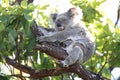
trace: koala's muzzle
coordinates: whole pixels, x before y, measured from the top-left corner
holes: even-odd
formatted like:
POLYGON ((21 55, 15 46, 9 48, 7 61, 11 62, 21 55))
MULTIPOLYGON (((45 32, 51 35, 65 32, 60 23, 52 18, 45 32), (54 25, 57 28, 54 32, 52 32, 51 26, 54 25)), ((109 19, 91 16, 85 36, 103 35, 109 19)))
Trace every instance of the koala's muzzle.
POLYGON ((62 26, 61 23, 57 21, 56 24, 57 27, 61 27, 62 26))
POLYGON ((56 26, 59 31, 64 30, 64 28, 60 22, 58 20, 56 23, 56 26))

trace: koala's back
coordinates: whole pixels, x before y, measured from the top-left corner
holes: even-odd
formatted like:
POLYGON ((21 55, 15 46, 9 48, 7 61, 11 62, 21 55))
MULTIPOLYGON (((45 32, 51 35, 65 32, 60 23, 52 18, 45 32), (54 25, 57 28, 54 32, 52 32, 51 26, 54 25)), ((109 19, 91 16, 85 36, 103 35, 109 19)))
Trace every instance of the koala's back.
POLYGON ((78 34, 74 35, 73 39, 75 39, 72 41, 75 41, 75 45, 80 46, 83 51, 84 55, 83 62, 84 62, 90 58, 94 52, 95 47, 94 38, 92 34, 91 34, 87 28, 88 27, 86 27, 82 24, 80 23, 82 22, 79 23, 72 28, 76 28, 76 33, 78 34))
MULTIPOLYGON (((69 45, 65 48, 64 48, 66 51, 67 49, 68 55, 71 50, 72 49, 76 46, 79 46, 81 49, 83 53, 83 55, 84 56, 79 58, 81 64, 85 62, 87 60, 93 55, 95 46, 94 39, 92 35, 86 27, 80 24, 78 24, 68 30, 65 30, 68 32, 69 30, 69 35, 67 39, 67 40, 70 39, 72 40, 71 44, 69 45)), ((75 54, 73 55, 75 55, 79 54, 77 53, 75 54)), ((78 53, 81 55, 82 53, 78 53)))

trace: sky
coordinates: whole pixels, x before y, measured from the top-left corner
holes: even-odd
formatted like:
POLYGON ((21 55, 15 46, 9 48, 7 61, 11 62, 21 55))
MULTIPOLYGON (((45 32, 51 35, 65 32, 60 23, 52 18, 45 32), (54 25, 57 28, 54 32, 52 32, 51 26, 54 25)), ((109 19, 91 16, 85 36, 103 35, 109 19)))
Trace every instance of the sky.
POLYGON ((43 5, 46 4, 50 4, 50 6, 48 7, 54 8, 58 8, 58 12, 61 13, 67 10, 69 10, 67 9, 73 5, 70 4, 70 0, 34 0, 34 4, 36 5, 37 4, 43 5))
MULTIPOLYGON (((106 17, 110 19, 111 19, 112 22, 115 23, 117 18, 117 13, 119 2, 119 0, 106 0, 106 2, 101 5, 101 9, 106 13, 106 17)), ((70 4, 70 0, 35 0, 34 3, 35 4, 44 4, 42 5, 46 4, 50 4, 50 7, 55 8, 57 7, 58 8, 58 12, 61 13, 66 11, 73 5, 70 4)))
POLYGON ((107 0, 106 2, 101 5, 102 10, 105 12, 107 17, 110 18, 113 23, 115 23, 117 18, 117 13, 119 2, 119 0, 107 0))

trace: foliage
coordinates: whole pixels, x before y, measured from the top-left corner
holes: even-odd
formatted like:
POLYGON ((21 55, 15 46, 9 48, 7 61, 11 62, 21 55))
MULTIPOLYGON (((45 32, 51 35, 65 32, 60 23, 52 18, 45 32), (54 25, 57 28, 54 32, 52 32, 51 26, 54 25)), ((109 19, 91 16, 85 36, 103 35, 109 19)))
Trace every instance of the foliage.
MULTIPOLYGON (((9 56, 18 61, 23 63, 23 64, 31 66, 36 69, 47 68, 53 67, 54 65, 52 60, 46 55, 40 54, 41 52, 32 50, 34 45, 35 45, 35 39, 30 29, 30 27, 32 23, 32 22, 35 18, 37 22, 39 20, 39 24, 44 26, 48 26, 48 16, 44 14, 46 10, 49 5, 39 6, 41 5, 35 6, 32 3, 28 4, 26 0, 23 0, 19 6, 18 4, 12 5, 8 4, 10 3, 9 0, 5 0, 5 2, 4 0, 0 6, 0 58, 1 56, 0 61, 1 62, 5 63, 3 56, 9 56), (21 56, 15 58, 14 56, 21 56), (37 17, 38 19, 36 19, 37 17)), ((14 73, 18 73, 20 72, 16 72, 14 73)), ((11 74, 13 74, 12 71, 11 74)))
POLYGON ((105 14, 103 14, 101 9, 99 8, 100 4, 101 4, 106 1, 104 0, 97 1, 95 0, 90 0, 92 1, 85 0, 79 1, 81 0, 72 0, 71 3, 82 8, 83 12, 83 21, 84 21, 86 25, 94 35, 96 39, 96 46, 95 55, 93 56, 91 60, 89 60, 86 64, 85 62, 85 67, 87 64, 87 68, 92 71, 99 73, 103 74, 102 75, 107 77, 110 78, 110 72, 109 68, 112 67, 120 66, 119 59, 120 61, 120 54, 119 56, 120 50, 120 28, 115 28, 111 21, 107 18, 106 19, 105 14))
MULTIPOLYGON (((51 58, 44 54, 40 54, 43 52, 37 51, 33 51, 32 49, 35 44, 35 40, 34 37, 31 32, 30 27, 34 18, 38 23, 39 25, 48 26, 49 22, 48 21, 48 15, 49 14, 45 14, 45 10, 48 13, 50 13, 50 11, 47 11, 48 6, 49 5, 40 6, 42 5, 34 6, 32 3, 28 4, 27 5, 27 1, 23 0, 20 5, 14 4, 16 5, 10 5, 9 2, 11 0, 3 0, 2 4, 0 6, 0 58, 1 56, 0 61, 1 62, 5 63, 3 56, 6 55, 11 57, 14 58, 14 56, 20 54, 20 58, 18 58, 18 61, 26 65, 28 65, 36 69, 51 68, 57 66, 51 58)), ((120 50, 120 29, 118 28, 114 28, 112 23, 109 19, 103 18, 106 16, 100 12, 102 12, 99 8, 100 4, 101 4, 106 0, 95 1, 97 0, 72 0, 71 3, 82 8, 83 12, 83 20, 88 28, 92 32, 96 39, 96 48, 95 55, 88 61, 84 64, 86 67, 88 69, 97 73, 100 73, 106 77, 110 78, 110 74, 109 67, 113 66, 111 67, 119 66, 120 64, 118 61, 120 60, 120 54, 119 56, 120 50)), ((0 75, 0 78, 4 79, 7 78, 5 79, 9 78, 5 75, 0 75)), ((52 79, 54 80, 58 80, 61 76, 57 77, 53 77, 52 79)), ((65 74, 65 79, 67 80, 67 74, 65 74)), ((48 80, 48 78, 44 79, 47 80, 48 80)), ((20 72, 16 72, 14 73, 18 73, 20 72)), ((11 74, 13 74, 12 71, 11 74)))
POLYGON ((10 76, 6 76, 6 75, 1 73, 0 76, 0 80, 9 80, 10 76))

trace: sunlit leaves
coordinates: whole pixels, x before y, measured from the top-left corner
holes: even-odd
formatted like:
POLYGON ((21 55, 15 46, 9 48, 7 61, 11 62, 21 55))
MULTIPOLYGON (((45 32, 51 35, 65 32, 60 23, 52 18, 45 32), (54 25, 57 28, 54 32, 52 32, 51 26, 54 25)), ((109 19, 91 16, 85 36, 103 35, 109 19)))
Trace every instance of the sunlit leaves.
POLYGON ((115 31, 114 38, 115 36, 116 42, 120 42, 120 28, 116 28, 115 31))
POLYGON ((86 25, 95 37, 96 39, 96 50, 94 56, 84 65, 89 69, 93 71, 94 70, 96 72, 100 71, 100 70, 103 66, 102 72, 101 74, 107 77, 110 77, 110 72, 108 68, 111 66, 115 66, 113 67, 120 65, 119 61, 120 59, 120 54, 119 56, 120 50, 120 28, 115 28, 112 22, 108 19, 106 19, 105 15, 101 13, 102 11, 99 7, 102 3, 106 1, 107 0, 98 0, 100 1, 96 0, 72 0, 72 4, 76 5, 82 8, 83 12, 83 21, 84 21, 86 25), (106 64, 105 65, 105 66, 102 65, 106 64), (99 64, 99 68, 98 66, 99 64))
POLYGON ((27 0, 23 0, 20 5, 21 5, 21 7, 25 9, 26 7, 27 9, 27 0))
MULTIPOLYGON (((48 17, 50 13, 50 10, 46 10, 49 5, 40 6, 42 5, 35 6, 31 3, 29 3, 28 5, 27 0, 21 0, 23 1, 19 4, 21 5, 16 4, 12 5, 9 5, 9 0, 2 0, 3 2, 4 3, 0 4, 0 57, 3 57, 3 55, 10 56, 11 56, 15 55, 19 53, 20 54, 19 59, 20 57, 19 61, 24 63, 24 64, 28 65, 32 64, 31 66, 34 68, 38 69, 47 68, 53 68, 54 64, 51 58, 47 56, 42 53, 36 52, 38 51, 33 51, 33 47, 35 46, 35 39, 30 29, 32 22, 35 19, 39 24, 47 27, 48 25, 48 17), (30 59, 29 61, 29 57, 33 57, 30 59), (27 62, 32 61, 29 63, 27 62)), ((2 61, 1 59, 0 61, 2 61)), ((4 79, 3 77, 2 79, 4 79)))
POLYGON ((102 17, 102 16, 98 10, 97 9, 98 6, 106 0, 97 1, 95 0, 88 0, 90 1, 86 0, 80 0, 82 1, 78 0, 74 1, 72 0, 71 3, 80 7, 81 9, 82 7, 83 15, 83 21, 85 21, 89 23, 93 23, 94 19, 95 20, 99 21, 98 20, 100 21, 100 17, 102 17), (88 16, 89 16, 89 17, 88 18, 88 16))
POLYGON ((21 8, 22 6, 24 16, 27 21, 32 21, 33 19, 33 12, 32 14, 33 10, 34 12, 35 6, 32 5, 34 4, 27 4, 27 1, 22 1, 21 4, 21 8))
POLYGON ((35 10, 34 13, 34 17, 40 26, 41 25, 46 26, 47 28, 48 24, 48 18, 50 14, 50 12, 51 11, 47 10, 47 7, 50 5, 46 5, 42 6, 38 5, 35 10))
MULTIPOLYGON (((13 50, 15 53, 16 49, 16 45, 19 45, 16 42, 18 36, 20 36, 20 34, 17 34, 20 32, 24 34, 25 36, 26 34, 25 40, 25 44, 23 43, 19 44, 20 47, 25 47, 26 42, 29 38, 30 37, 33 37, 29 35, 31 34, 30 31, 30 24, 32 24, 28 22, 32 20, 33 20, 32 15, 29 13, 32 13, 34 9, 34 6, 32 4, 28 5, 27 5, 25 1, 24 1, 21 3, 23 7, 19 6, 20 5, 15 5, 11 6, 6 3, 2 3, 0 6, 1 7, 0 10, 1 14, 0 12, 0 55, 2 52, 2 55, 9 54, 10 56, 12 52, 13 54, 13 50), (28 8, 23 8, 26 6, 28 8), (23 23, 21 22, 24 21, 23 23), (28 39, 26 39, 27 37, 28 39)), ((34 42, 34 39, 32 38, 31 39, 30 43, 27 47, 26 45, 26 49, 31 50, 29 49, 33 49, 32 48, 34 42), (27 48, 28 46, 29 48, 27 48)), ((20 41, 20 38, 19 39, 20 41)))

